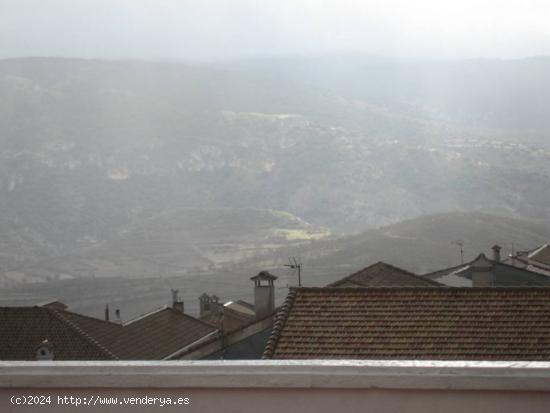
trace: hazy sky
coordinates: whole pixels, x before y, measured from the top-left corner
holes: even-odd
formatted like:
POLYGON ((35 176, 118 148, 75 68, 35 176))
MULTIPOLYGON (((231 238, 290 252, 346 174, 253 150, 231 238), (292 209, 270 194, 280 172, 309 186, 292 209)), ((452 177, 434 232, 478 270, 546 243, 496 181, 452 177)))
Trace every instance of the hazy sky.
POLYGON ((121 58, 208 59, 242 57, 261 55, 301 54, 332 52, 363 52, 394 56, 448 58, 473 57, 520 57, 536 55, 550 55, 550 0, 382 0, 378 1, 328 0, 261 0, 253 1, 225 0, 0 0, 0 57, 35 56, 67 56, 121 58))

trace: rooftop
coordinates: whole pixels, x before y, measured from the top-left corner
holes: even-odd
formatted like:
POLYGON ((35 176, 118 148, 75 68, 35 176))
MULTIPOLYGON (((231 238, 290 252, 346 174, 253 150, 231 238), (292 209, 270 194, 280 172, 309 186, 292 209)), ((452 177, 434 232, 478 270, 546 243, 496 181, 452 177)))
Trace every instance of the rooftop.
POLYGON ((535 361, 550 360, 550 288, 454 288, 410 287, 354 288, 292 288, 283 307, 277 316, 272 335, 264 353, 264 358, 285 359, 308 359, 331 358, 358 359, 474 360, 526 360, 535 361))
POLYGON ((383 262, 378 262, 328 285, 328 287, 349 287, 404 286, 441 286, 438 282, 425 278, 408 271, 383 262))
POLYGON ((86 316, 64 310, 59 306, 46 305, 30 307, 0 307, 0 335, 2 342, 0 349, 0 360, 34 360, 37 347, 46 339, 51 344, 55 360, 105 360, 114 359, 137 360, 156 360, 168 358, 189 345, 217 331, 215 327, 171 308, 165 307, 144 315, 123 325, 86 316))
POLYGON ((529 251, 528 258, 530 259, 546 265, 550 265, 550 246, 546 244, 545 244, 540 247, 530 252, 529 251))
MULTIPOLYGON (((92 336, 83 329, 84 325, 79 325, 74 318, 67 316, 64 312, 45 307, 0 307, 0 335, 2 342, 0 349, 0 360, 36 360, 36 349, 44 340, 48 340, 53 346, 54 355, 56 360, 76 360, 80 359, 93 360, 110 360, 117 359, 116 355, 111 352, 92 336)), ((115 325, 115 330, 119 327, 115 325)))
POLYGON ((498 286, 545 286, 550 285, 550 277, 537 270, 532 270, 527 266, 523 266, 511 265, 511 260, 495 261, 488 258, 483 254, 481 254, 473 260, 463 264, 422 275, 424 277, 445 284, 452 286, 466 286, 471 284, 463 282, 472 279, 472 269, 477 266, 486 266, 494 276, 494 283, 498 286))

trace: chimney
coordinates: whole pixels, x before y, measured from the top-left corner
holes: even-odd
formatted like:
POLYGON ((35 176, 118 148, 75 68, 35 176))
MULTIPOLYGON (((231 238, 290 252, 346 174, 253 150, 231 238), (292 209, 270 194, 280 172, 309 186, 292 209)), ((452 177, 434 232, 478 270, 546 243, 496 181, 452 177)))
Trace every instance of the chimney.
POLYGON ((52 344, 46 339, 45 340, 40 343, 40 344, 36 349, 35 356, 37 361, 38 360, 53 360, 54 357, 53 348, 52 344))
POLYGON ((200 317, 203 317, 211 313, 211 298, 205 293, 204 293, 199 297, 200 311, 200 317))
POLYGON ((184 311, 184 303, 178 295, 179 290, 177 289, 171 289, 172 295, 172 308, 183 313, 184 311))
POLYGON ((498 262, 502 261, 501 260, 501 248, 499 245, 495 245, 492 247, 493 255, 493 261, 498 262))
POLYGON ((105 321, 109 321, 109 308, 108 303, 105 308, 105 321))
POLYGON ((213 295, 210 297, 211 303, 211 312, 215 313, 216 314, 220 314, 222 311, 223 313, 223 304, 219 302, 219 297, 215 295, 213 295))
POLYGON ((494 275, 492 271, 493 266, 483 253, 470 265, 470 269, 472 276, 472 287, 490 287, 495 285, 494 275))
POLYGON ((120 313, 120 309, 116 309, 115 311, 115 315, 116 317, 115 322, 119 324, 122 324, 122 321, 120 313))
POLYGON ((256 317, 257 319, 262 318, 270 314, 274 311, 275 307, 274 286, 274 281, 278 278, 266 271, 263 271, 250 279, 254 281, 254 302, 256 317))

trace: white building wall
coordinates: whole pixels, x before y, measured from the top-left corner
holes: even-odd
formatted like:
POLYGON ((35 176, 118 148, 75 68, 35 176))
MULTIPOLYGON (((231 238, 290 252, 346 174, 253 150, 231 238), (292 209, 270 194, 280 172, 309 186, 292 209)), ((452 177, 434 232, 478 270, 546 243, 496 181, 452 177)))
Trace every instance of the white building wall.
POLYGON ((550 412, 550 363, 374 361, 302 361, 288 362, 266 361, 212 361, 176 361, 172 362, 0 362, 0 412, 55 411, 135 412, 155 411, 170 412, 307 412, 405 412, 410 413, 453 412, 550 412), (83 403, 101 398, 117 397, 120 403, 115 406, 61 406, 56 402, 59 396, 72 396, 83 403), (15 397, 50 395, 55 401, 48 405, 12 405, 15 397), (157 406, 125 403, 124 397, 137 399, 158 398, 157 406), (160 399, 169 397, 173 400, 188 398, 189 404, 159 407, 160 399))

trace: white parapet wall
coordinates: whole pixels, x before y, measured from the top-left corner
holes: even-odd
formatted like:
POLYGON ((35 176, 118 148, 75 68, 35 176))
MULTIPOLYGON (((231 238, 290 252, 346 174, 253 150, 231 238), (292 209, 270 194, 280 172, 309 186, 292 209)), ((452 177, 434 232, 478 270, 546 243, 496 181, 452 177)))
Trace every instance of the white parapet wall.
POLYGON ((0 362, 0 412, 55 411, 139 412, 143 411, 182 412, 283 412, 405 412, 410 413, 451 412, 550 412, 550 362, 376 361, 344 361, 310 360, 306 361, 178 361, 156 362, 0 362))

